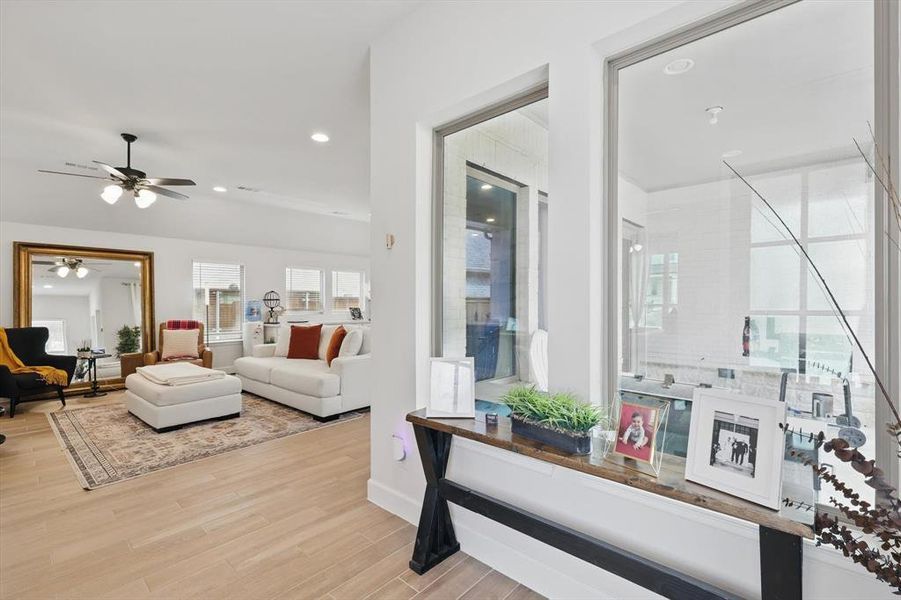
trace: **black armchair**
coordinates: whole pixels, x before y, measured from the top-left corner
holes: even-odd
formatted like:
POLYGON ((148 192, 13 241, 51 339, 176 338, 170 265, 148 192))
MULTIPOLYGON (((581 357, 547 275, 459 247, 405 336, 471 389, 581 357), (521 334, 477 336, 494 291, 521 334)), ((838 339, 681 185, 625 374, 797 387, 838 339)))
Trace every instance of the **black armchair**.
MULTIPOLYGON (((7 328, 6 333, 10 348, 26 366, 52 366, 65 371, 67 375, 67 385, 72 381, 78 357, 47 354, 45 348, 49 335, 48 329, 43 327, 24 327, 22 328, 7 328)), ((54 390, 65 407, 64 386, 46 384, 37 373, 12 374, 7 367, 0 365, 0 397, 10 398, 9 418, 14 417, 17 403, 36 399, 27 397, 42 394, 54 390)))

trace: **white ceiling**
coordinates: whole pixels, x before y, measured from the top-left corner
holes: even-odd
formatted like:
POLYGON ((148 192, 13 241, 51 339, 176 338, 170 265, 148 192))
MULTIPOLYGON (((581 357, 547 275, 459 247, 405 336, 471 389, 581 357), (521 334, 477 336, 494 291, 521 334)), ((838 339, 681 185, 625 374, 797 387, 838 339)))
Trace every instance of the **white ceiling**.
MULTIPOLYGON (((132 165, 155 177, 183 177, 195 179, 197 188, 180 188, 202 203, 253 203, 367 220, 369 211, 369 123, 368 44, 416 5, 406 1, 277 2, 25 2, 4 0, 0 5, 0 196, 4 211, 25 222, 73 212, 73 202, 96 203, 103 182, 36 173, 39 168, 92 174, 91 170, 65 165, 69 162, 91 167, 94 159, 115 165, 125 165, 125 146, 118 133, 127 131, 140 136, 132 152, 132 165), (314 131, 325 131, 332 140, 319 145, 309 138, 314 131), (230 188, 225 195, 210 190, 216 184, 230 188), (241 192, 238 185, 263 191, 241 192)), ((178 201, 162 198, 151 210, 176 212, 178 201)))
POLYGON ((621 174, 644 190, 651 191, 725 178, 729 173, 722 164, 722 153, 742 149, 741 156, 729 160, 744 170, 754 172, 797 163, 849 156, 855 152, 851 136, 867 139, 867 121, 873 119, 873 15, 872 2, 802 2, 634 65, 620 72, 619 163, 621 174), (665 75, 663 67, 677 58, 692 58, 696 65, 683 75, 665 75), (724 106, 717 125, 709 125, 705 108, 717 105, 724 106))
MULTIPOLYGON (((82 264, 89 269, 89 274, 80 280, 72 271, 66 277, 61 278, 55 273, 50 271, 54 265, 32 263, 32 295, 62 295, 85 296, 90 294, 96 287, 99 281, 105 278, 125 279, 138 281, 140 277, 140 269, 131 261, 84 258, 82 264), (47 285, 53 286, 49 288, 43 287, 47 285)), ((53 256, 36 256, 33 261, 50 262, 55 262, 61 257, 53 256)))

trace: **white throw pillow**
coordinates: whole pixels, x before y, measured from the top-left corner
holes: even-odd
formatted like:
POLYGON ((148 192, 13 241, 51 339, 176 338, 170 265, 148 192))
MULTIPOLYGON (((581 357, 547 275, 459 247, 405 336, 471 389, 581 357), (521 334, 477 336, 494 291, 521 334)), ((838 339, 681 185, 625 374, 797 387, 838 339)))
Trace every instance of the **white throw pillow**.
POLYGON ((290 341, 290 324, 286 323, 282 323, 278 330, 275 349, 274 356, 279 357, 287 357, 290 341))
POLYGON ((323 325, 321 331, 320 343, 318 351, 318 356, 320 360, 326 360, 327 351, 331 338, 338 326, 339 325, 323 325))
POLYGON ((363 333, 361 329, 357 328, 347 328, 347 333, 342 343, 338 356, 341 357, 356 356, 359 352, 361 348, 363 339, 363 333))
POLYGON ((198 358, 198 341, 199 329, 164 329, 163 334, 161 360, 165 361, 175 358, 198 358))

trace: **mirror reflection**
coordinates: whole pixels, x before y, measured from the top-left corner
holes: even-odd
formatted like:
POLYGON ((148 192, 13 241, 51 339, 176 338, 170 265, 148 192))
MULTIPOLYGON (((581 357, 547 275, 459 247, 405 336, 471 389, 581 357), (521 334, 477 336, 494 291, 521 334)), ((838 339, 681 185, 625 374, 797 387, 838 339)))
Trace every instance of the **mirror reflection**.
POLYGON ((32 287, 31 325, 48 328, 50 335, 46 350, 52 354, 78 355, 79 359, 73 383, 91 381, 95 367, 97 380, 117 378, 121 376, 121 355, 143 351, 141 331, 142 318, 141 261, 73 256, 33 255, 31 263, 32 287))

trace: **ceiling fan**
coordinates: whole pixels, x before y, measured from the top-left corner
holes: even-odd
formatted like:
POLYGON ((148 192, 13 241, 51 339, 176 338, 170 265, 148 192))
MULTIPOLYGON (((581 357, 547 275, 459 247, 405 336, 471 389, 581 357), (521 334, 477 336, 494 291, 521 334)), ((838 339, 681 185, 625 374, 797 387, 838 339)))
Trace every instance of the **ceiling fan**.
MULTIPOLYGON (((101 271, 94 266, 89 268, 83 264, 83 259, 72 257, 60 257, 57 261, 35 260, 32 264, 55 265, 47 271, 54 273, 61 278, 67 277, 70 272, 75 273, 76 277, 81 279, 87 276, 91 270, 101 271)), ((96 263, 99 264, 109 264, 107 263, 96 263)))
POLYGON ((114 167, 99 161, 93 161, 108 173, 110 177, 100 177, 89 175, 46 170, 38 170, 40 172, 115 181, 110 185, 106 186, 101 194, 101 198, 110 205, 115 204, 125 190, 132 192, 136 205, 140 208, 147 208, 157 200, 157 195, 178 199, 187 199, 188 196, 165 188, 160 186, 174 186, 195 185, 195 182, 189 179, 165 178, 147 178, 145 172, 131 167, 131 144, 137 140, 137 136, 129 133, 122 133, 121 137, 127 143, 127 165, 123 167, 114 167))

